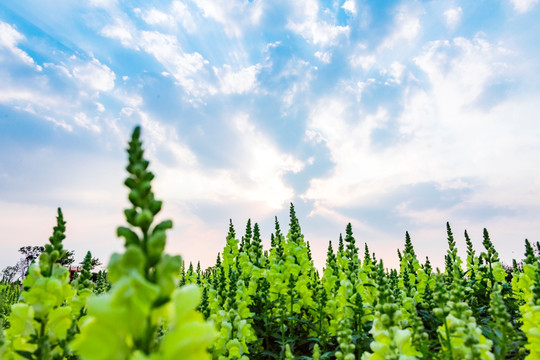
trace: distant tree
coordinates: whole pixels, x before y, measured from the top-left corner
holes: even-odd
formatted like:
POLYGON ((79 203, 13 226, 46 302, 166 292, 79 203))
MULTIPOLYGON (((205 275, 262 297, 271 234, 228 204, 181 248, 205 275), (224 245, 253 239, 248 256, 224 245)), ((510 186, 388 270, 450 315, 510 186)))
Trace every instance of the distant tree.
MULTIPOLYGON (((12 281, 24 278, 26 275, 31 264, 36 261, 44 250, 45 250, 43 246, 23 246, 17 251, 23 255, 18 261, 15 266, 9 266, 2 270, 2 275, 4 279, 12 281)), ((75 261, 74 256, 74 251, 66 251, 66 253, 60 258, 58 262, 63 266, 67 266, 71 264, 75 261)))
MULTIPOLYGON (((96 267, 102 265, 102 264, 99 259, 99 258, 92 257, 91 260, 91 270, 92 270, 96 267)), ((79 263, 79 264, 83 265, 85 260, 84 260, 79 263)))
POLYGON ((24 246, 18 250, 22 255, 17 264, 16 263, 18 279, 24 278, 26 276, 28 269, 33 262, 37 259, 44 250, 44 246, 24 246))
POLYGON ((58 261, 58 263, 64 266, 68 266, 72 264, 75 260, 74 256, 74 252, 73 250, 69 250, 65 252, 65 253, 58 261))
POLYGON ((18 270, 17 266, 8 266, 2 270, 2 280, 8 283, 10 283, 14 281, 17 274, 18 270))
POLYGON ((44 251, 44 247, 42 246, 23 246, 25 247, 21 247, 18 251, 22 254, 24 259, 26 260, 30 263, 39 257, 40 254, 44 251))

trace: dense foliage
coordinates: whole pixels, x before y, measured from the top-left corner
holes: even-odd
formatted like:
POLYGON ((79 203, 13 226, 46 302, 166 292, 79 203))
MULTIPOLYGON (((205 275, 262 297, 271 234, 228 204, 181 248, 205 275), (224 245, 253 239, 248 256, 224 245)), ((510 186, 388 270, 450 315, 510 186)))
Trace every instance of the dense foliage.
POLYGON ((195 283, 202 287, 203 301, 199 308, 206 317, 214 322, 220 336, 209 349, 216 359, 282 359, 286 358, 315 359, 335 358, 340 359, 538 359, 540 327, 540 248, 535 252, 529 241, 525 241, 526 251, 524 263, 505 270, 486 230, 483 235, 483 251, 477 255, 466 231, 467 257, 465 262, 459 257, 451 227, 447 224, 448 244, 444 272, 432 268, 428 258, 421 264, 407 232, 403 250, 398 250, 400 269, 387 270, 382 261, 370 253, 366 243, 361 257, 350 223, 346 228, 344 238, 340 236, 337 251, 329 244, 326 265, 322 273, 318 273, 311 258, 309 243, 304 240, 294 209, 291 204, 289 233, 284 237, 277 220, 269 251, 263 251, 258 226, 248 221, 244 236, 238 241, 231 222, 223 253, 217 257, 216 265, 205 271, 194 271, 192 265, 182 274, 181 283, 195 283))
POLYGON ((444 271, 434 270, 427 258, 421 262, 417 256, 409 234, 405 234, 404 248, 398 251, 400 269, 388 269, 364 243, 362 256, 349 223, 344 238, 340 235, 336 250, 329 243, 325 267, 321 273, 314 267, 309 243, 304 239, 294 207, 290 207, 289 231, 284 235, 276 218, 269 249, 263 249, 259 225, 248 220, 243 237, 238 238, 231 220, 223 252, 218 254, 215 265, 205 270, 183 263, 179 257, 164 253, 167 230, 173 226, 169 219, 156 224, 154 219, 163 204, 154 198, 151 186, 153 177, 143 156, 140 129, 136 128, 130 141, 127 185, 131 207, 125 211, 127 226, 118 227, 117 234, 125 240, 125 252, 112 256, 107 269, 96 274, 90 273, 96 260, 87 252, 80 275, 71 282, 62 261, 66 254, 63 244, 66 223, 60 208, 53 234, 39 256, 39 262, 30 265, 22 286, 4 281, 0 284, 2 333, 0 352, 1 359, 308 359, 373 359, 435 359, 448 360, 475 359, 540 359, 540 246, 525 240, 525 259, 509 268, 503 266, 486 230, 483 235, 483 249, 477 254, 466 231, 467 259, 460 258, 451 228, 447 223, 447 249, 444 271))

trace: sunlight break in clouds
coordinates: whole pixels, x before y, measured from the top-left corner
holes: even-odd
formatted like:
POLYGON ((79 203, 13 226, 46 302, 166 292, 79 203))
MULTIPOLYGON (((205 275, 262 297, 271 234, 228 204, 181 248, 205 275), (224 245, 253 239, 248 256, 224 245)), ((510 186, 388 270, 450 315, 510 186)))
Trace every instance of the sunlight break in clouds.
MULTIPOLYGON (((176 165, 169 165, 158 162, 153 164, 159 169, 160 178, 156 181, 160 190, 170 199, 177 199, 188 202, 198 200, 210 201, 220 204, 226 202, 231 198, 238 202, 247 204, 257 203, 261 211, 270 213, 280 209, 294 198, 294 189, 285 183, 283 178, 286 173, 298 173, 305 167, 303 162, 288 154, 281 152, 277 146, 250 121, 248 115, 240 113, 232 116, 233 120, 231 124, 240 155, 233 158, 234 162, 232 169, 209 169, 192 155, 187 162, 185 157, 177 158, 176 165)), ((160 131, 159 141, 151 141, 153 151, 170 150, 178 147, 178 135, 169 127, 166 131, 160 131)), ((176 153, 193 153, 185 146, 183 151, 171 150, 176 153)))
POLYGON ((311 179, 309 189, 303 194, 302 198, 316 201, 322 206, 334 207, 349 206, 361 203, 366 207, 379 196, 395 188, 403 179, 397 176, 408 168, 404 159, 404 155, 399 151, 388 151, 378 152, 371 148, 371 133, 385 124, 388 119, 388 113, 381 107, 375 114, 360 117, 352 115, 353 104, 336 98, 326 98, 320 100, 313 108, 307 124, 306 139, 310 141, 319 142, 327 146, 332 161, 335 165, 330 175, 324 177, 311 179))
POLYGON ((247 173, 249 180, 254 181, 253 197, 262 199, 271 207, 275 209, 281 209, 287 202, 291 201, 294 195, 294 189, 284 183, 283 176, 287 173, 299 173, 304 167, 304 163, 296 159, 290 155, 282 152, 259 130, 254 125, 249 119, 248 114, 238 114, 234 120, 234 124, 237 130, 242 146, 246 151, 240 160, 243 168, 242 171, 247 173))

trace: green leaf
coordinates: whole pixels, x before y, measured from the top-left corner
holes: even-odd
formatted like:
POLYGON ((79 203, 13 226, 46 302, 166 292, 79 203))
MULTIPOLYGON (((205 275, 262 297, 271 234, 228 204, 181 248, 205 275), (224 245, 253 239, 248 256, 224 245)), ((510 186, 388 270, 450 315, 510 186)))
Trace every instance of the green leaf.
POLYGON ((153 233, 155 233, 159 231, 164 231, 172 228, 173 226, 173 222, 170 220, 166 220, 161 222, 153 228, 153 233))
POLYGON ((118 227, 117 230, 117 236, 120 237, 124 237, 125 239, 125 247, 127 247, 130 245, 140 245, 140 240, 136 233, 130 229, 126 227, 118 227))
POLYGON ((33 353, 32 352, 17 350, 15 350, 16 353, 26 359, 34 359, 33 353))

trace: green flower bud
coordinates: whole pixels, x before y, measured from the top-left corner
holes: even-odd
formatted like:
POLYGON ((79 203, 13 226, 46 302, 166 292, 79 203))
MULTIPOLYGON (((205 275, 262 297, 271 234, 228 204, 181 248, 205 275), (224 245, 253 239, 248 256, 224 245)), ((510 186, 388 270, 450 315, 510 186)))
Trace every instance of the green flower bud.
POLYGON ((148 249, 147 247, 148 255, 148 259, 150 266, 152 266, 159 261, 160 257, 164 250, 166 241, 166 235, 164 231, 157 231, 152 234, 148 242, 148 249))
POLYGON ((144 231, 148 230, 149 227, 153 220, 153 215, 151 211, 147 209, 145 209, 138 213, 135 219, 135 221, 140 228, 144 231))
POLYGON ((50 257, 50 261, 51 263, 55 263, 59 257, 59 252, 56 250, 55 250, 51 252, 50 257))

